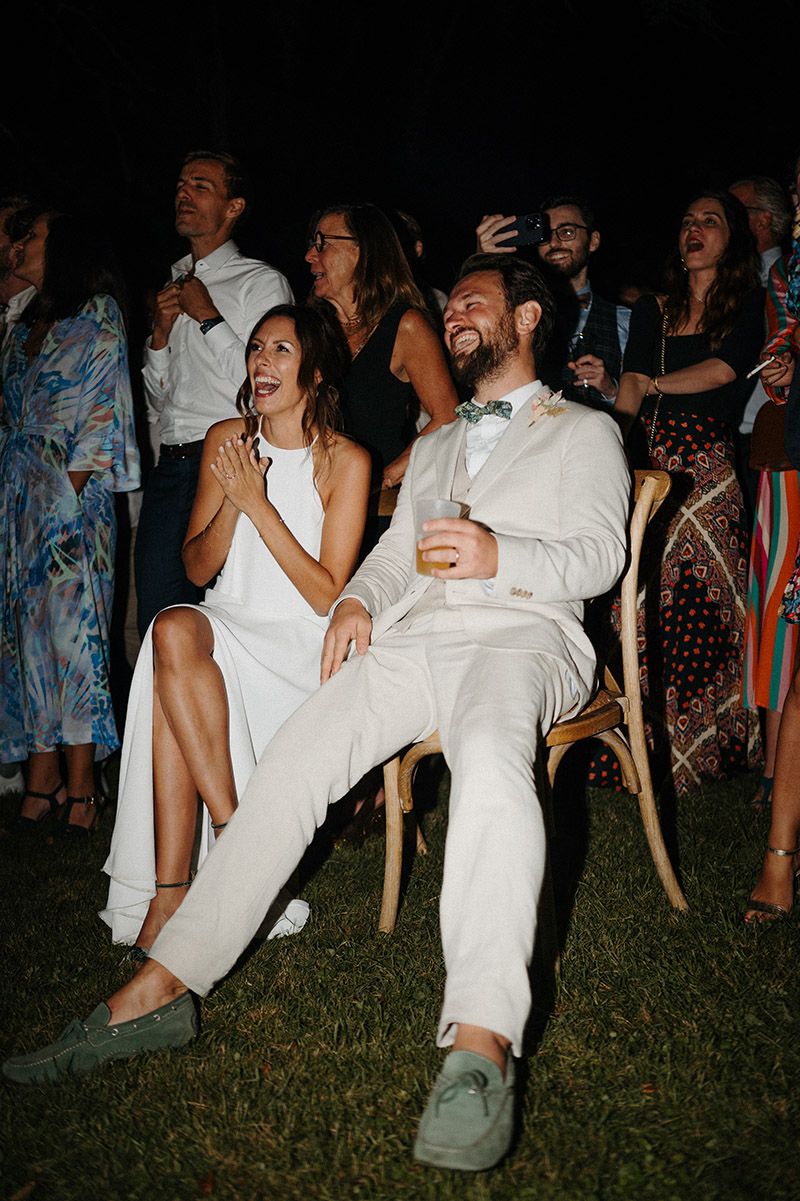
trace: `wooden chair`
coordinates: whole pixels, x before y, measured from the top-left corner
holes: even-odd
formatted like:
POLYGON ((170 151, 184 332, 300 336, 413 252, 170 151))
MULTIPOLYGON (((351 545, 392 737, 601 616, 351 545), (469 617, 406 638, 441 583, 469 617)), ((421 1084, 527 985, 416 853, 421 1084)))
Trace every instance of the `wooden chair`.
MULTIPOLYGON (((670 476, 661 470, 636 471, 635 502, 629 527, 630 561, 621 582, 621 641, 623 688, 619 687, 607 666, 602 687, 579 715, 558 722, 547 736, 546 744, 549 749, 548 776, 551 787, 561 760, 571 744, 587 738, 600 738, 618 755, 625 787, 636 796, 653 861, 672 906, 685 911, 689 906, 676 878, 664 842, 653 790, 642 711, 637 640, 637 601, 640 554, 646 527, 670 490, 670 476)), ((442 752, 437 731, 429 738, 416 744, 384 765, 384 783, 386 795, 386 847, 384 889, 378 929, 389 934, 394 930, 399 900, 403 846, 403 815, 413 810, 412 786, 417 765, 424 756, 442 752)), ((417 850, 424 853, 427 848, 418 830, 417 850)))

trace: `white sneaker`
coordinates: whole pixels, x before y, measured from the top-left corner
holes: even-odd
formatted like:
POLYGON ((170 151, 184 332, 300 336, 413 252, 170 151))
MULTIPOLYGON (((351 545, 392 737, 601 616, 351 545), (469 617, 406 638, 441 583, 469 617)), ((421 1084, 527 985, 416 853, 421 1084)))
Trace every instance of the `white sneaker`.
POLYGON ((295 898, 290 901, 281 915, 266 935, 266 939, 270 940, 283 937, 300 932, 307 922, 310 912, 310 906, 305 900, 295 898))

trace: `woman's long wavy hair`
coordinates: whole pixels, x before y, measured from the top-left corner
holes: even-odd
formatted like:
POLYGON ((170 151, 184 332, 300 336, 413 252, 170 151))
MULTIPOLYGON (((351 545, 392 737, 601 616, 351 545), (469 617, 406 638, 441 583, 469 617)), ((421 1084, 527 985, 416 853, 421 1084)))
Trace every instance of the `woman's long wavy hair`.
MULTIPOLYGON (((709 189, 697 193, 686 207, 687 211, 699 199, 707 198, 718 202, 722 208, 729 232, 729 242, 717 265, 716 276, 706 295, 704 312, 696 332, 707 335, 712 349, 717 349, 724 338, 732 329, 744 296, 759 285, 759 264, 755 241, 749 227, 747 211, 738 199, 728 192, 709 189)), ((666 267, 667 293, 668 333, 675 333, 689 317, 689 277, 677 246, 666 267)))
MULTIPOLYGON (((248 347, 266 321, 272 318, 287 318, 293 322, 301 353, 298 383, 306 398, 306 405, 302 420, 304 446, 310 446, 316 434, 323 457, 327 459, 334 436, 341 425, 338 386, 350 363, 349 351, 339 324, 327 312, 304 305, 281 304, 272 308, 256 323, 248 339, 248 347)), ((248 374, 237 395, 236 407, 245 419, 246 437, 252 437, 258 429, 259 415, 254 407, 252 390, 248 374)))
MULTIPOLYGON (((363 318, 368 329, 372 328, 394 304, 401 301, 427 315, 426 303, 414 280, 412 273, 393 226, 380 209, 369 203, 328 206, 314 213, 309 224, 308 237, 310 241, 322 218, 331 215, 341 215, 359 247, 359 256, 353 277, 354 300, 358 314, 363 318)), ((328 302, 316 301, 309 301, 319 307, 328 302)))

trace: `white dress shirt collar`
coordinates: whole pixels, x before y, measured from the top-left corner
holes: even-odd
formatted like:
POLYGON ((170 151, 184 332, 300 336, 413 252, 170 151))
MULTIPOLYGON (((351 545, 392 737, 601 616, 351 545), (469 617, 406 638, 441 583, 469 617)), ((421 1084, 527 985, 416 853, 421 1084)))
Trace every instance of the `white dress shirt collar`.
POLYGON ((544 385, 538 379, 525 384, 499 399, 508 402, 512 409, 511 420, 492 414, 486 414, 477 423, 467 425, 465 463, 467 472, 471 479, 476 475, 498 443, 518 411, 540 391, 544 385))
POLYGON ((235 242, 229 239, 209 255, 199 259, 194 264, 190 253, 172 265, 172 278, 176 279, 193 271, 197 276, 211 271, 218 270, 225 265, 230 258, 238 253, 238 248, 235 242))

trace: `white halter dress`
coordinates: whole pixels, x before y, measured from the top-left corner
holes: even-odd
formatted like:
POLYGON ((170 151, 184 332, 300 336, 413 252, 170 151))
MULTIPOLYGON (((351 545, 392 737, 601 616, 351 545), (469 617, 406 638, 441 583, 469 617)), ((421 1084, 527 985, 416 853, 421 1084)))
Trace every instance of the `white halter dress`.
MULTIPOLYGON (((249 518, 240 513, 224 568, 198 608, 210 621, 214 636, 213 657, 222 671, 228 698, 230 746, 237 797, 241 795, 262 752, 277 729, 319 685, 321 649, 328 618, 316 614, 273 558, 249 518)), ((152 758, 153 658, 151 625, 142 644, 132 683, 123 745, 117 814, 110 853, 103 870, 111 877, 107 906, 99 915, 111 927, 114 943, 134 943, 155 890, 155 847, 152 758)), ((275 448, 260 434, 259 453, 272 459, 267 476, 268 495, 296 539, 315 559, 319 558, 324 511, 314 480, 312 450, 275 448)), ((215 842, 209 814, 204 810, 197 862, 201 864, 215 842)), ((294 929, 302 926, 307 909, 302 902, 293 902, 294 929)), ((273 935, 289 932, 284 918, 282 928, 271 931, 273 935)), ((272 907, 270 917, 278 918, 280 910, 272 907)))

